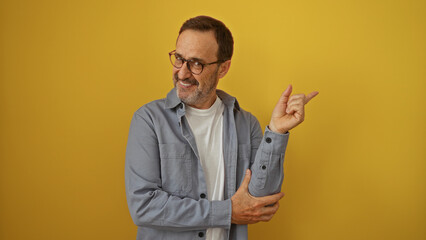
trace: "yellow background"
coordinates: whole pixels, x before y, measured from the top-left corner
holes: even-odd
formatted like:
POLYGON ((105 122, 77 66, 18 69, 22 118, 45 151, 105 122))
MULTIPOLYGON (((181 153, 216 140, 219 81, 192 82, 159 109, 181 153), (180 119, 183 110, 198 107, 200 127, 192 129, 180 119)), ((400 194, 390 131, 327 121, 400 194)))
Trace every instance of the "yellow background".
POLYGON ((300 240, 323 239, 426 239, 426 128, 426 70, 426 1, 403 0, 363 1, 314 0, 298 1, 164 1, 34 1, 4 0, 0 3, 0 108, 0 239, 135 239, 136 231, 127 209, 124 187, 124 161, 128 130, 132 114, 143 104, 166 95, 172 86, 171 69, 167 53, 174 48, 179 27, 188 18, 203 14, 221 19, 232 31, 236 44, 231 70, 218 86, 235 96, 243 107, 257 116, 263 128, 267 125, 273 107, 281 92, 291 83, 296 93, 307 93, 316 89, 321 93, 307 107, 306 121, 291 133, 285 164, 284 198, 279 212, 271 222, 249 226, 251 239, 277 239, 300 240))

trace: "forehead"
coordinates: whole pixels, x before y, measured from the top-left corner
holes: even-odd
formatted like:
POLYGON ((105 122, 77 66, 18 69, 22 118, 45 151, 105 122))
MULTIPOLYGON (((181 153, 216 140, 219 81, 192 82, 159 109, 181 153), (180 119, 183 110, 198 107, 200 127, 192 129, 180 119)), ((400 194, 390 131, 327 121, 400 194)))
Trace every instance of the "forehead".
POLYGON ((186 59, 197 58, 210 61, 210 60, 215 61, 217 58, 218 45, 216 41, 214 31, 209 31, 203 32, 189 29, 182 32, 179 36, 176 45, 176 52, 186 59))

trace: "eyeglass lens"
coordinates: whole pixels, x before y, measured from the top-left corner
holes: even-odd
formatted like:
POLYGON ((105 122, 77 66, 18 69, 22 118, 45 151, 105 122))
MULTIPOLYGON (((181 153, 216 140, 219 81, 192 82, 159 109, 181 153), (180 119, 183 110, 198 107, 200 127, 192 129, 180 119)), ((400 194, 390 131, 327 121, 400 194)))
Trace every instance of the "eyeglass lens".
POLYGON ((189 60, 185 60, 182 58, 178 56, 175 55, 177 54, 170 54, 170 58, 172 65, 176 67, 176 68, 180 68, 183 66, 184 62, 186 62, 188 63, 187 67, 188 66, 190 71, 195 74, 199 74, 202 72, 203 68, 202 64, 196 61, 189 60))

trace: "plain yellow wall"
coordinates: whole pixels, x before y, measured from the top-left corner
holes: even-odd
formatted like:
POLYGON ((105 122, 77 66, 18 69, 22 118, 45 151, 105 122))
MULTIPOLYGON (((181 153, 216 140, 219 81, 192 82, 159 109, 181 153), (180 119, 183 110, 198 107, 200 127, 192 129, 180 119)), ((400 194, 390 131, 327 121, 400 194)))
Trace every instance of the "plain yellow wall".
POLYGON ((172 86, 171 69, 167 53, 174 49, 178 29, 185 19, 201 14, 213 16, 224 21, 234 34, 235 52, 230 72, 220 83, 219 87, 236 96, 243 107, 257 116, 263 128, 267 125, 272 109, 281 92, 291 83, 297 93, 319 90, 321 94, 307 106, 306 121, 291 133, 285 164, 284 198, 279 212, 271 222, 249 226, 251 239, 286 239, 290 240, 333 239, 426 239, 426 128, 426 67, 426 2, 413 0, 353 1, 310 0, 302 1, 185 1, 82 1, 34 1, 4 0, 0 3, 0 110, 0 239, 135 239, 136 231, 127 209, 124 187, 124 159, 129 125, 133 112, 143 104, 166 95, 172 86))

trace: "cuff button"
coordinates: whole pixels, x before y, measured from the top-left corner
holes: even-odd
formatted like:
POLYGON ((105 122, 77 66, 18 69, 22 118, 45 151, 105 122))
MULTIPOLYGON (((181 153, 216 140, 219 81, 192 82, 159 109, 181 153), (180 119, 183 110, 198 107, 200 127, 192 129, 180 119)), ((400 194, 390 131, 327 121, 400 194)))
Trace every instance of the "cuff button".
POLYGON ((272 141, 272 139, 268 137, 264 140, 268 143, 271 143, 272 141))

